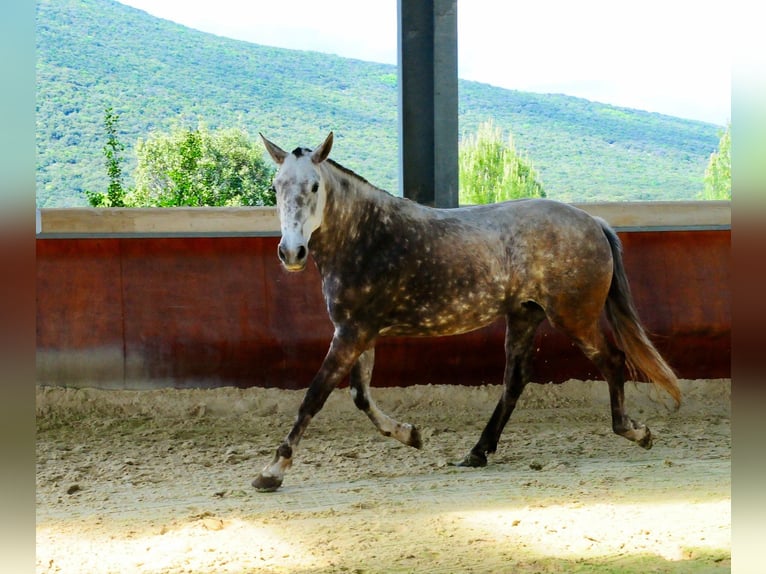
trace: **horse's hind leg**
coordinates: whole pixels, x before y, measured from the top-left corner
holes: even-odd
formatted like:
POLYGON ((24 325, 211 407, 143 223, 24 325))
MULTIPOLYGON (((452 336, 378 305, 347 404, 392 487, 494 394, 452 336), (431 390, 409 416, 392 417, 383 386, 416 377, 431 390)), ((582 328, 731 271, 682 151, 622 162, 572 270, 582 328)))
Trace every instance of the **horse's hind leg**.
POLYGON ((479 440, 464 459, 457 466, 480 467, 487 465, 487 455, 495 452, 502 432, 512 413, 518 400, 530 378, 532 349, 535 333, 544 316, 542 309, 535 304, 529 302, 522 312, 507 315, 505 343, 506 362, 504 374, 504 386, 503 393, 479 440))
POLYGON ((624 353, 608 340, 598 325, 595 324, 583 334, 574 335, 569 333, 584 353, 599 369, 607 381, 609 388, 613 431, 617 434, 636 443, 647 450, 652 447, 652 434, 647 426, 629 417, 626 413, 624 403, 625 359, 624 353))
POLYGON ((362 354, 352 368, 349 377, 350 391, 355 405, 365 413, 379 431, 385 436, 391 436, 404 444, 418 448, 422 448, 422 441, 418 429, 409 423, 400 423, 381 411, 371 397, 369 388, 374 364, 374 346, 370 348, 362 354))

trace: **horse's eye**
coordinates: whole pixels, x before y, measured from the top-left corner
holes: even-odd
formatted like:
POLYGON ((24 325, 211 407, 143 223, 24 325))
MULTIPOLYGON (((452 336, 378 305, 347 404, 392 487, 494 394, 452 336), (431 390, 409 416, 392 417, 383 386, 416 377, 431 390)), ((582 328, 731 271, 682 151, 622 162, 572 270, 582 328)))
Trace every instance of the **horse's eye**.
POLYGON ((319 187, 318 183, 315 182, 312 186, 312 190, 311 188, 312 193, 316 193, 317 192, 319 187))

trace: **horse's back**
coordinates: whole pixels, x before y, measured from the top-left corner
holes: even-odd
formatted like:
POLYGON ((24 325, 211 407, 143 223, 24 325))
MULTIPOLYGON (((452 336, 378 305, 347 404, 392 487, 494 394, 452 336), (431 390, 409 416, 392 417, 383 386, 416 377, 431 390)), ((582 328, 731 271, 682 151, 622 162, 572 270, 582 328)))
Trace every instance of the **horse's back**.
POLYGON ((504 202, 486 206, 474 206, 463 209, 460 218, 487 236, 502 252, 508 284, 508 292, 511 299, 535 301, 547 310, 559 306, 575 305, 577 300, 605 299, 611 280, 613 262, 611 250, 600 221, 584 211, 571 205, 548 199, 525 199, 504 202))
POLYGON ((460 218, 484 228, 505 231, 515 231, 519 233, 535 230, 539 231, 553 227, 566 231, 580 233, 592 233, 600 229, 600 224, 588 213, 572 205, 554 200, 542 198, 524 198, 492 204, 461 207, 456 211, 460 212, 460 218))

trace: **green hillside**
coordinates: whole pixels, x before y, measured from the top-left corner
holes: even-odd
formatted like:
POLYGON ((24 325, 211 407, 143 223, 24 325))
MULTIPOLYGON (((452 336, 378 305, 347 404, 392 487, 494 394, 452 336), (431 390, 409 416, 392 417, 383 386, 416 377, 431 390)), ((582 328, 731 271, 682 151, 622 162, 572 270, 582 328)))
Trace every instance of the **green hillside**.
MULTIPOLYGON (((111 0, 37 0, 37 205, 43 207, 86 206, 85 189, 104 191, 108 185, 102 157, 104 109, 110 105, 120 116, 120 140, 126 145, 127 175, 134 167, 133 147, 137 139, 156 129, 166 130, 179 120, 193 127, 201 119, 211 128, 238 126, 256 137, 259 130, 286 147, 319 144, 329 130, 335 130, 334 158, 379 186, 394 192, 398 190, 398 157, 397 72, 396 67, 311 52, 271 48, 203 33, 157 18, 111 0)), ((700 192, 709 154, 717 148, 720 126, 594 103, 562 95, 542 95, 502 89, 474 82, 459 82, 460 132, 474 132, 480 122, 492 118, 498 126, 513 133, 517 149, 529 158, 540 173, 548 196, 566 201, 692 199, 700 192)))

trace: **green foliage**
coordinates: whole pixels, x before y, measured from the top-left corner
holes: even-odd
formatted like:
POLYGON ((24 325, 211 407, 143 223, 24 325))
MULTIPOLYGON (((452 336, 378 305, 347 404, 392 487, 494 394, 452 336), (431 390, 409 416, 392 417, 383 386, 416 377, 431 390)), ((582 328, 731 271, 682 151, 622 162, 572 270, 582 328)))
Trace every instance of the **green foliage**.
POLYGON ((121 154, 124 150, 124 146, 117 137, 119 114, 115 113, 112 107, 107 107, 104 114, 104 127, 107 137, 103 150, 109 183, 106 193, 102 192, 86 191, 89 204, 94 207, 125 207, 125 192, 122 181, 122 164, 124 159, 121 154))
POLYGON ((136 146, 137 155, 136 190, 125 200, 129 205, 136 207, 201 206, 259 206, 275 204, 275 197, 270 188, 274 170, 264 160, 261 146, 252 142, 244 130, 233 128, 211 131, 202 123, 195 130, 178 125, 169 132, 154 132, 145 140, 139 139, 136 146))
MULTIPOLYGON (((398 84, 396 67, 311 52, 272 48, 198 32, 111 0, 36 0, 36 97, 37 203, 41 208, 86 205, 85 189, 107 189, 109 182, 103 168, 103 110, 110 105, 121 112, 119 137, 126 147, 122 167, 125 190, 133 187, 137 141, 156 131, 170 131, 178 117, 194 122, 204 119, 212 130, 240 125, 288 145, 317 145, 333 129, 336 136, 333 158, 393 194, 399 191, 398 84)), ((526 93, 460 80, 458 109, 460 133, 472 133, 489 117, 503 132, 513 131, 515 146, 522 155, 533 158, 548 197, 565 201, 592 201, 646 199, 695 199, 702 186, 708 158, 717 147, 719 126, 605 105, 560 95, 526 93)))
POLYGON ((545 197, 546 195, 534 169, 528 161, 518 155, 510 133, 506 144, 503 140, 501 130, 491 120, 480 124, 476 135, 469 135, 463 138, 459 151, 459 204, 484 204, 526 197, 545 197))
POLYGON ((731 200, 732 193, 731 186, 731 126, 729 122, 719 141, 719 146, 717 151, 711 154, 704 178, 704 186, 701 196, 702 199, 711 200, 731 200))

